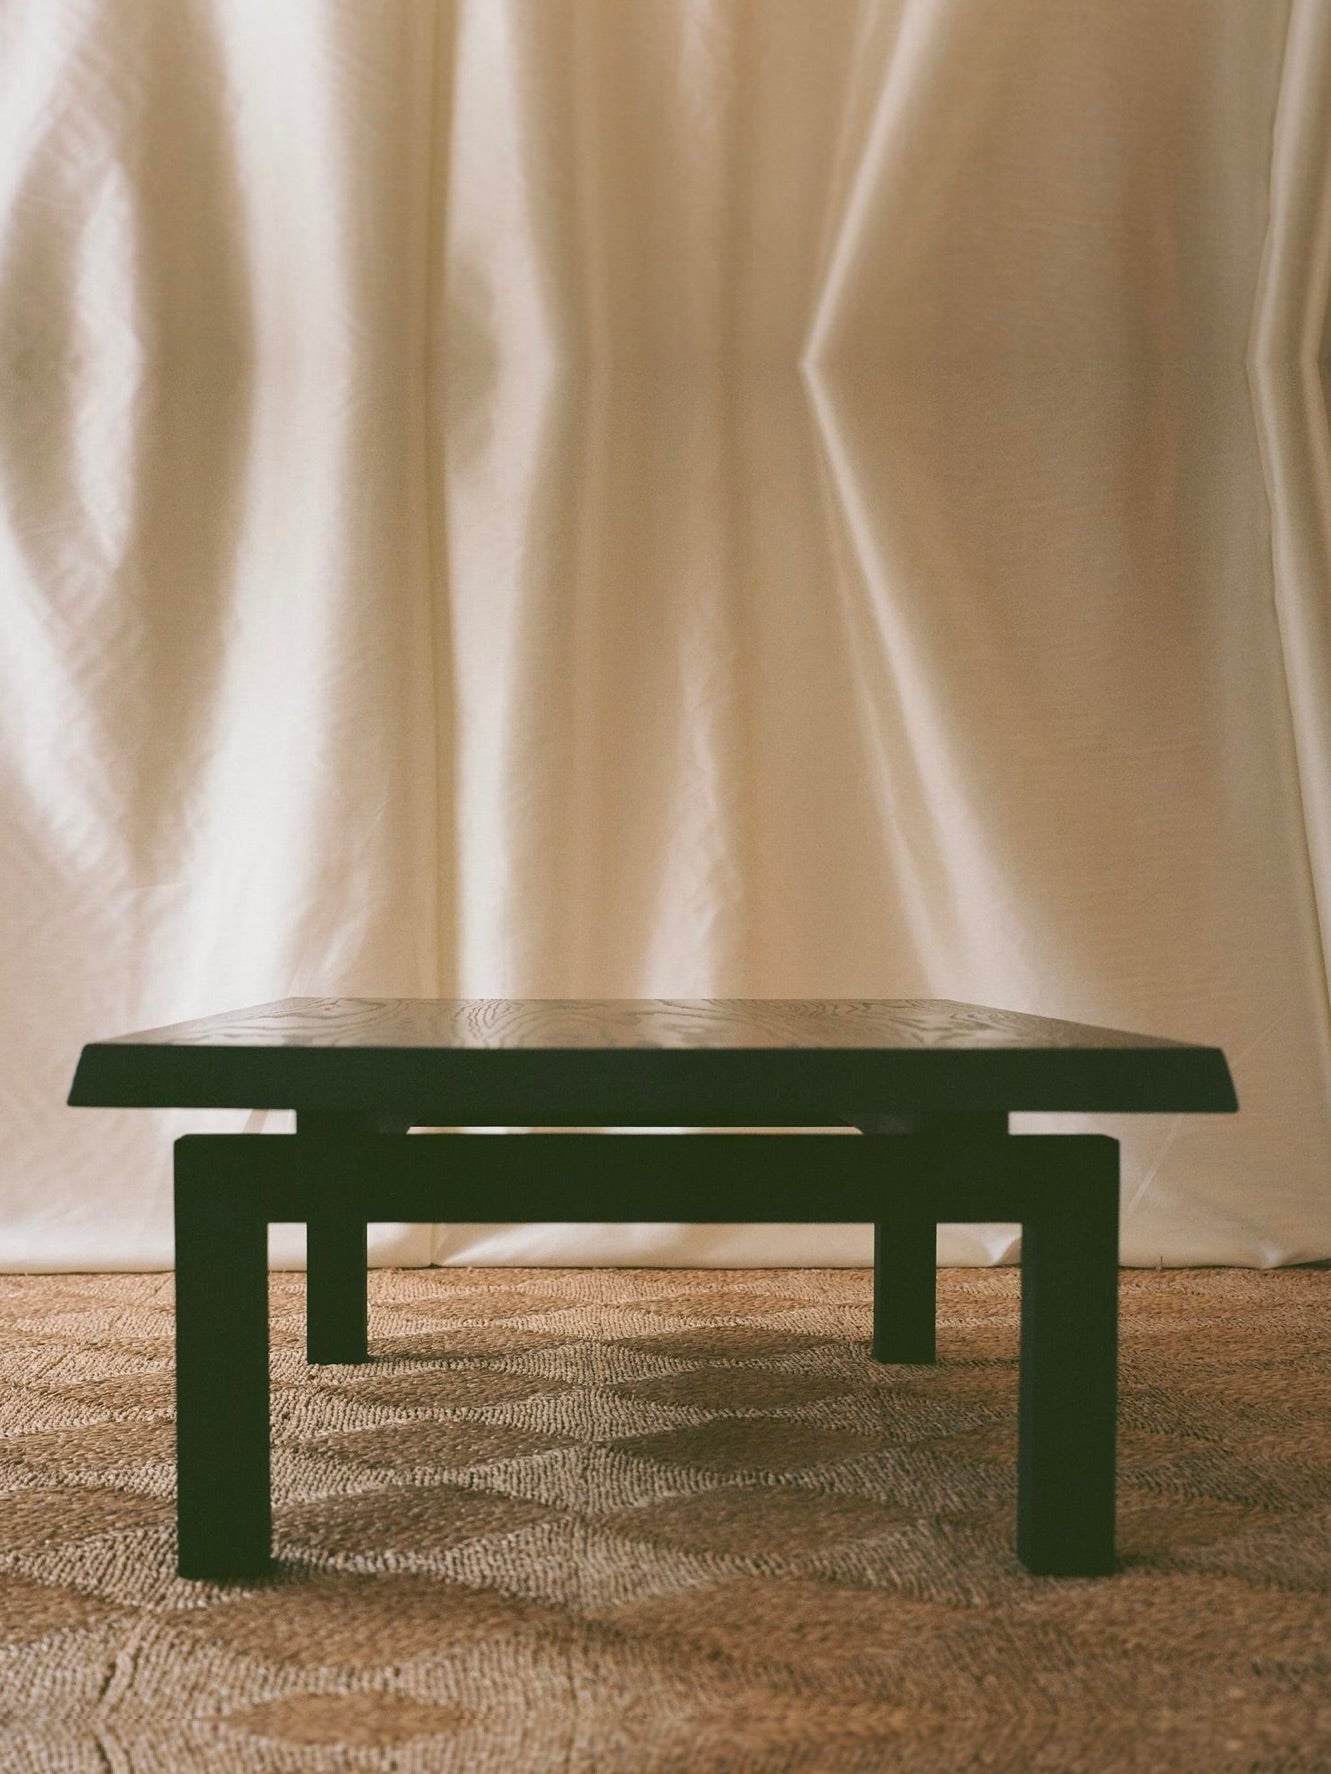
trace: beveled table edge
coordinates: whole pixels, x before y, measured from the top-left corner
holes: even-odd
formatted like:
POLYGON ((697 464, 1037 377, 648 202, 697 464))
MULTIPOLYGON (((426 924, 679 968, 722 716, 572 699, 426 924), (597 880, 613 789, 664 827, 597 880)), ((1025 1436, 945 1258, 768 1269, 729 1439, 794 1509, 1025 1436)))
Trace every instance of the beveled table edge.
POLYGON ((88 1044, 83 1049, 67 1100, 71 1106, 403 1111, 425 1125, 833 1125, 866 1113, 987 1111, 1028 1112, 1230 1113, 1239 1107, 1222 1049, 1041 1017, 1030 1022, 1121 1037, 1116 1043, 850 1045, 472 1045, 163 1040, 149 1038, 308 1005, 654 1005, 695 1008, 713 1005, 913 1005, 1018 1018, 1017 1013, 941 1000, 287 1000, 88 1044))

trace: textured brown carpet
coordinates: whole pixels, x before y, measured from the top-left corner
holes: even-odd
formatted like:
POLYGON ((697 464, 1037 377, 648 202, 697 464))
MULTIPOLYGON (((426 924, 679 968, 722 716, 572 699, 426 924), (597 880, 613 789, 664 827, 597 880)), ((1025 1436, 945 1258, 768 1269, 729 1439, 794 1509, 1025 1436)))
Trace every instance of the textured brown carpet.
POLYGON ((1011 1554, 1018 1279, 1014 1271, 943 1271, 937 1370, 880 1368, 866 1356, 870 1276, 862 1271, 410 1270, 371 1276, 376 1360, 366 1368, 307 1368, 302 1357, 302 1277, 272 1277, 279 1575, 269 1583, 223 1590, 173 1576, 170 1276, 0 1277, 0 1770, 4 1774, 369 1769, 665 1774, 1007 1770, 1331 1770, 1331 1282, 1326 1271, 1125 1273, 1122 1281, 1121 1574, 1098 1582, 1030 1579, 1011 1554))

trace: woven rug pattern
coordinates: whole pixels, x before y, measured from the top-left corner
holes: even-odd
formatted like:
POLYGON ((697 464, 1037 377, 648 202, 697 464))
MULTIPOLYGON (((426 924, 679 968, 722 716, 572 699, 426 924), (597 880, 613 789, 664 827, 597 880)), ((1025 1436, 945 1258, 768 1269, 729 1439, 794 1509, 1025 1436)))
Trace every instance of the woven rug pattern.
POLYGON ((882 1774, 984 1769, 1326 1774, 1331 1758, 1331 1275, 1316 1270, 1128 1272, 1121 1278, 1120 1573, 1103 1580, 1033 1579, 1013 1556, 1018 1275, 1010 1269, 940 1271, 938 1367, 883 1367, 868 1359, 871 1278, 865 1270, 433 1270, 371 1273, 373 1361, 357 1368, 307 1367, 303 1354, 303 1276, 271 1277, 278 1572, 259 1584, 208 1586, 174 1576, 171 1276, 0 1276, 0 1769, 6 1774, 170 1774, 392 1769, 470 1774, 882 1774))

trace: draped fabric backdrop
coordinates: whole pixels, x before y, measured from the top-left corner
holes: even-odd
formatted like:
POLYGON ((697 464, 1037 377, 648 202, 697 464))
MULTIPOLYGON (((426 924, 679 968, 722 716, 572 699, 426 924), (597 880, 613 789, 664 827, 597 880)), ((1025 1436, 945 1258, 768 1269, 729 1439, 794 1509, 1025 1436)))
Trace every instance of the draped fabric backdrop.
MULTIPOLYGON (((1280 1263, 1331 1255, 1331 610, 1331 470, 1325 389, 1331 249, 1331 5, 1309 0, 1 0, 0 21, 0 538, 4 946, 0 1263, 10 1267, 142 1267, 170 1262, 169 1141, 187 1127, 241 1128, 244 1116, 73 1112, 62 1101, 82 1041, 289 995, 947 996, 1225 1045, 1243 1105, 1238 1118, 1018 1117, 1122 1138, 1127 1261, 1280 1263)), ((379 1228, 376 1255, 396 1261, 867 1262, 867 1228, 379 1228)), ((954 1229, 940 1239, 948 1261, 1010 1256, 1012 1228, 954 1229)))

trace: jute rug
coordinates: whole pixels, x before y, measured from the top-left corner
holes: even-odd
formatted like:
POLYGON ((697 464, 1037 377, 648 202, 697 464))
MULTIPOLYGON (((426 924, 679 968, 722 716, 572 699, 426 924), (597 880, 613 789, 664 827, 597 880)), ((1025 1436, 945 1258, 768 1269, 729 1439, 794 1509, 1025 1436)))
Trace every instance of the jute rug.
POLYGON ((685 1774, 998 1770, 1319 1771, 1331 1769, 1331 1280, 1326 1271, 1125 1273, 1122 1281, 1121 1573, 1095 1582, 1029 1578, 1012 1554, 1018 1277, 1013 1270, 942 1273, 939 1368, 881 1368, 866 1355, 870 1278, 864 1271, 450 1270, 372 1274, 374 1363, 354 1370, 304 1365, 301 1276, 272 1277, 279 1574, 267 1583, 222 1589, 173 1576, 170 1276, 0 1277, 0 1769, 5 1774, 191 1774, 191 1770, 457 1770, 461 1774, 685 1774))

